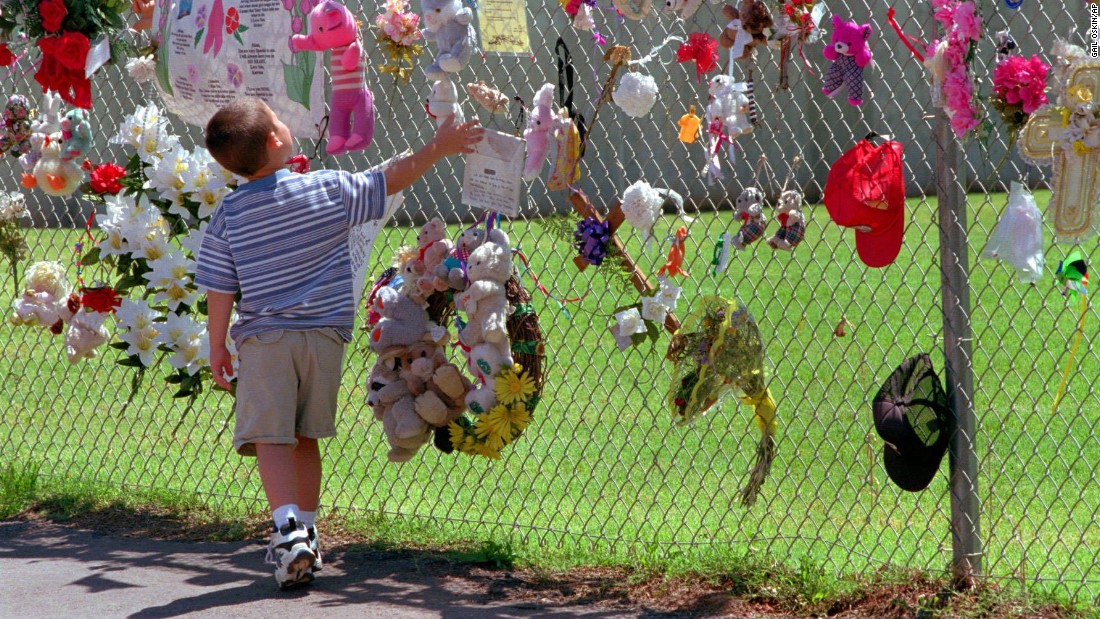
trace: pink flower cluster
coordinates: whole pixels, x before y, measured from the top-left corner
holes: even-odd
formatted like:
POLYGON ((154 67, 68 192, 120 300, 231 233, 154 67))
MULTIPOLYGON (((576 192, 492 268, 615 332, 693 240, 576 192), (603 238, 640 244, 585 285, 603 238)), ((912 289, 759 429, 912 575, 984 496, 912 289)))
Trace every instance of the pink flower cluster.
POLYGON ((385 13, 376 16, 375 25, 389 38, 396 44, 400 46, 408 46, 414 44, 424 36, 418 28, 419 14, 408 11, 410 3, 406 0, 387 0, 384 5, 385 13))
MULTIPOLYGON (((962 138, 978 126, 980 113, 975 104, 975 85, 967 59, 972 46, 982 37, 982 22, 973 1, 945 0, 931 0, 935 19, 941 23, 947 35, 946 46, 943 55, 948 67, 942 88, 944 97, 944 107, 956 136, 962 138)), ((940 41, 933 41, 929 48, 930 54, 934 53, 940 41)))
POLYGON ((1037 56, 1026 58, 1022 56, 1007 56, 995 67, 992 78, 994 94, 1010 105, 1020 105, 1024 113, 1029 115, 1048 102, 1045 92, 1048 71, 1050 67, 1037 56))

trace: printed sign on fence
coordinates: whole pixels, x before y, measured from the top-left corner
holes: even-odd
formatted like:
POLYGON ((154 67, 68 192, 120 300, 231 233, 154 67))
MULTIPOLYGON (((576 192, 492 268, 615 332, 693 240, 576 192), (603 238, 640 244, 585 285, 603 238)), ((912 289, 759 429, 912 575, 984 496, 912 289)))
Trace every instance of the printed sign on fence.
POLYGON ((290 35, 304 32, 306 16, 295 1, 289 10, 283 0, 157 0, 154 11, 152 37, 158 45, 155 85, 167 109, 189 124, 204 127, 211 116, 223 105, 242 96, 253 96, 264 100, 295 135, 304 138, 317 138, 324 113, 321 54, 316 52, 292 53, 289 46, 290 35))

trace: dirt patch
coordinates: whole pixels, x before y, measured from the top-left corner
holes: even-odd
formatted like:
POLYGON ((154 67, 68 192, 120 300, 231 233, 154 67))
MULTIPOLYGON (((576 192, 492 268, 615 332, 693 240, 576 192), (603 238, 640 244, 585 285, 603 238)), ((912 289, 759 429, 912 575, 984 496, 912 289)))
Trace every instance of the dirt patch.
MULTIPOLYGON (((635 610, 648 619, 681 619, 718 617, 742 619, 778 619, 812 617, 833 617, 841 619, 938 619, 989 618, 1068 619, 1079 617, 1058 606, 1028 604, 988 583, 967 592, 946 591, 944 582, 918 577, 903 583, 870 582, 861 584, 857 593, 809 604, 795 596, 782 596, 779 592, 755 591, 735 578, 646 575, 623 568, 577 568, 561 574, 528 569, 506 570, 455 560, 452 549, 436 547, 388 549, 345 528, 336 520, 323 523, 326 545, 326 561, 354 560, 416 563, 414 571, 442 579, 457 590, 473 593, 486 601, 530 602, 532 607, 579 606, 635 610)), ((47 522, 91 530, 104 535, 183 541, 266 541, 270 524, 264 517, 225 521, 195 515, 182 515, 166 509, 111 506, 64 517, 50 516, 49 506, 37 506, 14 519, 29 522, 47 522)))

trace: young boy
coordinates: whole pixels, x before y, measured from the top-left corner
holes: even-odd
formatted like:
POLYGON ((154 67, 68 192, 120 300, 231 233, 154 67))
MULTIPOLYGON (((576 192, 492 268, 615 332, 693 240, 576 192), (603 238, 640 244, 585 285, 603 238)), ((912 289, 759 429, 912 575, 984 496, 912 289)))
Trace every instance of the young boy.
POLYGON ((275 579, 281 589, 311 582, 322 565, 315 523, 323 472, 317 439, 335 435, 335 411, 345 345, 350 340, 356 311, 348 245, 348 227, 383 217, 384 198, 409 186, 445 156, 472 152, 485 133, 476 120, 456 125, 451 117, 419 152, 391 164, 384 172, 360 173, 326 170, 303 174, 291 173, 284 165, 294 150, 290 131, 262 100, 244 97, 220 109, 206 126, 205 143, 213 158, 229 170, 249 180, 223 199, 212 216, 199 253, 196 283, 207 292, 211 366, 215 382, 228 390, 233 369, 225 340, 236 293, 241 295, 231 333, 238 352, 234 447, 242 456, 255 456, 275 525, 267 558, 275 564, 275 579))

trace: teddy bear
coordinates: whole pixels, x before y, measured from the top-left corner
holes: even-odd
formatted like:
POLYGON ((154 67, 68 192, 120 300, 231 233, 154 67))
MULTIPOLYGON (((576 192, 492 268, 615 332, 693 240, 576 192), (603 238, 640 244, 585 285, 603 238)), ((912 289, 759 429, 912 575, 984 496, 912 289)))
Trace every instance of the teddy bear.
POLYGON ((755 47, 759 45, 766 45, 769 33, 774 24, 769 10, 764 0, 741 0, 738 7, 729 4, 723 5, 722 14, 728 21, 717 39, 722 48, 731 49, 731 57, 740 60, 749 60, 754 57, 755 47))
POLYGON ((440 342, 430 341, 421 341, 409 347, 404 356, 399 374, 404 381, 414 398, 414 409, 421 419, 430 425, 436 427, 445 426, 460 416, 465 409, 465 398, 472 385, 453 363, 448 362, 442 350, 440 342))
POLYGON ((554 85, 546 82, 536 93, 533 100, 533 107, 528 117, 527 126, 524 131, 527 150, 522 176, 524 180, 531 181, 538 177, 548 154, 551 140, 551 132, 557 126, 556 115, 553 105, 554 85))
POLYGON ((436 44, 438 53, 434 60, 425 70, 425 74, 430 81, 444 80, 448 73, 460 72, 468 63, 476 43, 475 32, 472 25, 473 13, 471 9, 463 6, 462 0, 422 0, 423 18, 426 27, 424 31, 425 38, 433 40, 436 44))
POLYGON ((762 237, 765 230, 767 221, 762 209, 763 193, 757 187, 748 187, 742 191, 735 202, 735 216, 742 220, 742 226, 733 238, 731 242, 736 249, 743 250, 750 244, 762 237))
POLYGON ((437 290, 448 290, 463 291, 466 287, 466 277, 460 260, 452 253, 436 266, 433 273, 433 287, 437 290))
POLYGON ((825 58, 832 62, 824 77, 823 93, 833 98, 843 87, 847 86, 848 102, 852 105, 862 105, 864 83, 863 70, 873 59, 868 43, 872 30, 870 24, 862 24, 846 21, 838 15, 833 15, 833 30, 830 43, 823 51, 825 58))
POLYGON ((404 462, 410 459, 420 447, 430 439, 433 430, 416 414, 414 400, 399 372, 402 356, 407 351, 406 347, 396 346, 381 352, 367 379, 367 402, 371 406, 375 419, 381 421, 390 447, 387 457, 390 462, 404 462))
POLYGON ((426 298, 436 291, 447 290, 449 272, 440 277, 438 269, 452 254, 454 250, 454 243, 446 237, 446 227, 443 221, 436 216, 423 225, 418 235, 417 244, 417 255, 415 260, 419 261, 419 265, 414 265, 415 277, 415 285, 418 290, 418 296, 426 298))
POLYGON ((66 113, 62 119, 60 125, 62 144, 62 152, 61 157, 62 161, 71 161, 80 157, 89 151, 92 145, 91 123, 86 110, 78 108, 74 108, 66 113))
POLYGON ((372 94, 366 85, 362 63, 367 56, 363 49, 357 19, 346 6, 333 0, 320 0, 308 14, 309 35, 291 35, 289 42, 290 52, 331 50, 330 70, 332 86, 329 103, 329 138, 325 151, 332 156, 366 148, 372 143, 375 121, 375 114, 372 94))
POLYGON ((454 116, 454 123, 458 124, 465 120, 458 98, 458 90, 455 84, 448 79, 441 79, 432 83, 430 93, 426 103, 427 114, 434 119, 437 127, 441 126, 449 116, 454 116))
POLYGON ((467 261, 471 253, 485 241, 486 235, 486 231, 482 228, 475 226, 464 230, 460 235, 456 243, 455 253, 457 258, 463 262, 467 261))
POLYGON ((369 338, 371 349, 379 353, 395 346, 409 346, 421 339, 430 329, 427 311, 407 296, 390 287, 383 287, 378 291, 374 301, 373 308, 381 317, 372 329, 369 338))
POLYGON ((803 197, 801 193, 795 190, 784 190, 778 200, 776 218, 782 226, 766 243, 774 249, 789 251, 793 250, 803 239, 805 234, 805 223, 802 211, 802 205, 803 197))
POLYGON ((708 125, 718 121, 722 122, 722 129, 726 137, 731 139, 752 131, 753 126, 749 117, 750 101, 740 85, 734 82, 732 77, 728 75, 716 75, 710 79, 708 85, 709 101, 707 111, 707 119, 708 125))

